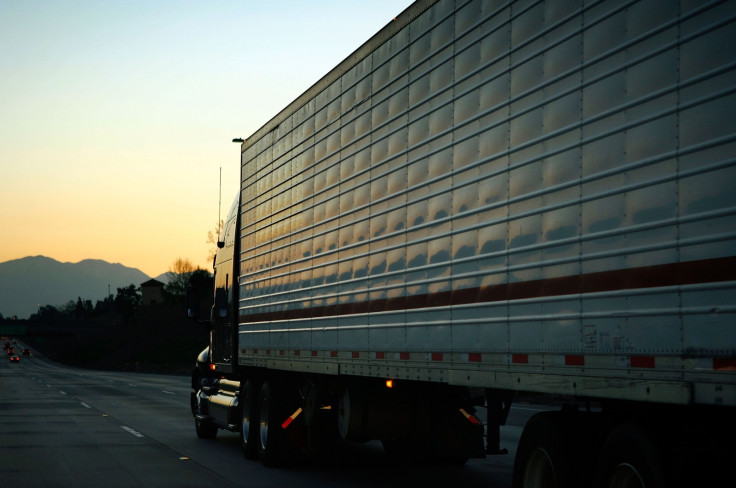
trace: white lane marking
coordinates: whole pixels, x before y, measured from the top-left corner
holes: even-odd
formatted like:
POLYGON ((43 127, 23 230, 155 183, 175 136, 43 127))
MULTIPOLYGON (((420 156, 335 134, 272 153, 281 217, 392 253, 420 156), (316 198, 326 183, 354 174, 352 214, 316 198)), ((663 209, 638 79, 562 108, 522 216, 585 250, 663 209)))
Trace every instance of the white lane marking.
POLYGON ((59 390, 59 393, 63 395, 67 395, 67 393, 63 391, 59 390))
POLYGON ((175 395, 175 393, 163 390, 162 392, 166 394, 173 395, 175 395))
POLYGON ((92 407, 84 402, 81 402, 81 405, 86 408, 91 409, 92 407))
POLYGON ((121 426, 122 429, 139 438, 143 438, 145 436, 144 435, 129 427, 125 426, 121 426))

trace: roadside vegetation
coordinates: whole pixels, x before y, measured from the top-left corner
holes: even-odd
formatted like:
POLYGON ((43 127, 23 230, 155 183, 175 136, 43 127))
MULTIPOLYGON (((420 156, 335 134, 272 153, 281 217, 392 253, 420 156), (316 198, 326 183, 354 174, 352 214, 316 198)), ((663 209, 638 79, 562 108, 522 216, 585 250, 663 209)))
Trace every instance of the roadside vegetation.
POLYGON ((133 284, 116 289, 116 293, 95 302, 80 296, 62 305, 44 305, 26 320, 0 316, 0 324, 24 331, 24 339, 39 352, 58 362, 87 368, 185 374, 189 372, 198 353, 208 344, 208 334, 205 328, 186 318, 186 290, 191 286, 212 289, 212 276, 208 271, 194 266, 186 259, 177 259, 170 268, 160 302, 143 305, 141 286, 133 284))

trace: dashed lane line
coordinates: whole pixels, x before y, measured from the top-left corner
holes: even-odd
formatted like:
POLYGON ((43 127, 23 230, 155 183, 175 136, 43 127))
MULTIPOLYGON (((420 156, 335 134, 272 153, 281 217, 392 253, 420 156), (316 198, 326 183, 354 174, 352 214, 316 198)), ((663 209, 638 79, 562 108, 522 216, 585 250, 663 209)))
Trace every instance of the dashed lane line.
POLYGON ((121 426, 122 429, 135 436, 135 437, 142 438, 144 437, 144 435, 137 431, 127 426, 121 426))

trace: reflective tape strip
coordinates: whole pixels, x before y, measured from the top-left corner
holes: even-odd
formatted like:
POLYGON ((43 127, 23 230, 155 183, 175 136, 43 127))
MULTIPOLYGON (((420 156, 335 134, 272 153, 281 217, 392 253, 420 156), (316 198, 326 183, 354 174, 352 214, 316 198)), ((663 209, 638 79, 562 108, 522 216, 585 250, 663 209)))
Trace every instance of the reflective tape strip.
POLYGON ((519 364, 528 364, 529 362, 529 358, 527 354, 512 354, 511 361, 512 363, 519 364))
POLYGON ((713 369, 720 371, 736 371, 736 357, 732 357, 728 358, 713 358, 713 369))
POLYGON ((564 364, 568 366, 583 366, 584 364, 584 356, 580 355, 566 355, 564 364))
MULTIPOLYGON (((520 367, 584 367, 600 370, 655 369, 666 371, 685 370, 729 372, 736 372, 736 356, 714 358, 710 357, 687 358, 676 355, 662 356, 645 355, 641 354, 627 355, 617 351, 588 354, 508 353, 475 352, 471 353, 430 352, 382 351, 352 351, 285 349, 252 349, 240 348, 241 358, 277 356, 285 358, 291 357, 303 361, 332 359, 343 361, 384 361, 388 360, 414 362, 427 362, 451 364, 474 363, 475 367, 499 367, 503 365, 512 365, 520 367)), ((213 364, 208 366, 214 370, 217 367, 213 364)))
POLYGON ((655 358, 652 356, 630 356, 630 366, 636 368, 655 368, 655 358))

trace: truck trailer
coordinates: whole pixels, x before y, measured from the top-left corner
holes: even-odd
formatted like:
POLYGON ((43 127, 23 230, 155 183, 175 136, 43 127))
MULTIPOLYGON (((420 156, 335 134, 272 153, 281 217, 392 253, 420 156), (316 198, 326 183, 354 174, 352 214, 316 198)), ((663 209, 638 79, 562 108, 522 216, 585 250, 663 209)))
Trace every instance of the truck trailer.
POLYGON ((191 406, 198 436, 212 439, 221 428, 239 433, 244 456, 274 467, 297 453, 325 450, 333 439, 380 440, 391 457, 462 463, 468 459, 506 453, 498 438, 514 399, 532 396, 561 406, 530 418, 515 451, 513 487, 670 487, 706 483, 734 459, 736 394, 736 10, 734 2, 670 0, 534 1, 418 0, 241 144, 241 188, 225 221, 214 266, 214 306, 205 311, 192 291, 190 317, 209 316, 210 344, 199 357, 192 375, 191 406))

